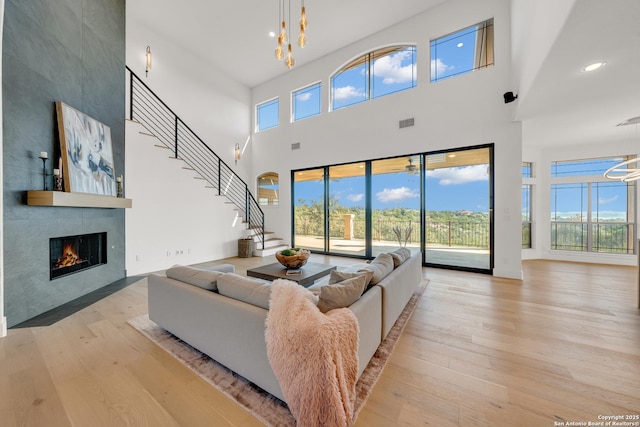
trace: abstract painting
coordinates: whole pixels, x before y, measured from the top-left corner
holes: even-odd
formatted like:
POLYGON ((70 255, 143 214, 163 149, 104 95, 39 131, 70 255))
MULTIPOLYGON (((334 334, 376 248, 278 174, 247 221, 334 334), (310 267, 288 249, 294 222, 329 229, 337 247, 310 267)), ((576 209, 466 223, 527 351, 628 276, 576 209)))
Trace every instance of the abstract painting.
POLYGON ((112 145, 110 128, 102 123, 71 107, 61 102, 56 102, 56 106, 60 141, 62 161, 61 166, 65 191, 116 196, 116 187, 112 145))

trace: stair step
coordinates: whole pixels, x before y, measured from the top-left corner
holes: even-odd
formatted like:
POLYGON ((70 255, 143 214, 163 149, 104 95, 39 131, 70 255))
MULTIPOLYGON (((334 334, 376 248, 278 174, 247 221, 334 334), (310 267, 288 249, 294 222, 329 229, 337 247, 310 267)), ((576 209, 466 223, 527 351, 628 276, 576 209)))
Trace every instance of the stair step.
POLYGON ((285 243, 283 243, 283 239, 279 238, 273 238, 271 239, 265 240, 264 245, 265 249, 268 248, 279 246, 281 246, 285 243))
POLYGON ((263 249, 256 249, 252 252, 254 256, 262 257, 271 256, 275 254, 277 252, 284 249, 286 249, 289 247, 286 245, 277 245, 279 246, 270 247, 263 249))
POLYGON ((192 178, 202 180, 206 179, 200 176, 196 176, 192 178))
POLYGON ((141 122, 135 119, 130 119, 126 118, 125 121, 127 121, 137 124, 141 124, 141 122))
MULTIPOLYGON (((166 149, 170 149, 170 148, 164 145, 156 144, 154 144, 154 147, 166 149)), ((152 134, 148 134, 146 135, 150 135, 152 134)), ((141 131, 140 133, 142 133, 141 131)))
POLYGON ((187 170, 195 171, 196 170, 190 167, 183 166, 182 169, 187 170))
POLYGON ((152 137, 155 138, 156 138, 156 135, 146 132, 144 132, 140 131, 139 134, 152 137))

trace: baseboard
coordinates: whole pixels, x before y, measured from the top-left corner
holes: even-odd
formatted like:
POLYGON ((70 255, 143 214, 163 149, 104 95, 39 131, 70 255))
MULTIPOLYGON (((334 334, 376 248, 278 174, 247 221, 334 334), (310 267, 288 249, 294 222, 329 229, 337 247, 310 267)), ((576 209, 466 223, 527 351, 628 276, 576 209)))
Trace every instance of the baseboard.
POLYGON ((7 321, 5 316, 2 316, 0 319, 0 338, 5 337, 7 334, 7 321))

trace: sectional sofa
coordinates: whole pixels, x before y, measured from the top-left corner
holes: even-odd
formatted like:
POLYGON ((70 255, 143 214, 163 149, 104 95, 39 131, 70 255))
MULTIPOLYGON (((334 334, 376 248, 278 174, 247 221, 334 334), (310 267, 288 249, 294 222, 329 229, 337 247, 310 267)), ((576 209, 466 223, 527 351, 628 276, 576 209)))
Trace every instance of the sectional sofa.
MULTIPOLYGON (((265 322, 268 312, 270 282, 236 275, 232 265, 226 264, 206 269, 178 266, 166 271, 166 275, 152 274, 148 276, 148 295, 149 317, 152 321, 279 399, 284 400, 282 391, 267 357, 265 338, 265 322)), ((421 257, 419 253, 399 260, 396 255, 392 259, 393 267, 389 270, 389 254, 381 255, 370 264, 359 263, 341 271, 348 273, 370 274, 371 269, 376 270, 367 290, 348 307, 355 315, 359 323, 358 377, 361 375, 377 348, 388 333, 422 279, 421 257)), ((320 293, 323 286, 330 286, 328 275, 309 288, 320 293)))

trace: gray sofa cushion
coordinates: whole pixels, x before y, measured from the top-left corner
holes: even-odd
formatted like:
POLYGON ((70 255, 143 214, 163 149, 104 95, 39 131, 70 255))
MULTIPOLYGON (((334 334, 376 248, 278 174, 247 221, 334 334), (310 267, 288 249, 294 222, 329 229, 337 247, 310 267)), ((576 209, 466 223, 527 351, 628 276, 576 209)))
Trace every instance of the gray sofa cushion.
POLYGON ((222 295, 254 305, 265 309, 269 309, 269 301, 271 293, 271 283, 258 279, 241 276, 234 273, 225 273, 218 280, 218 292, 222 295))
POLYGON ((369 283, 373 276, 373 272, 368 270, 359 272, 357 271, 353 272, 345 271, 331 270, 328 283, 329 285, 341 282, 348 279, 360 276, 365 276, 365 288, 369 283))
POLYGON ((181 266, 177 265, 170 268, 166 271, 166 276, 170 278, 184 282, 211 291, 217 291, 217 279, 224 274, 223 272, 207 270, 188 266, 181 266))
POLYGON ((394 268, 396 268, 411 257, 411 253, 409 249, 402 247, 404 248, 400 248, 395 251, 389 253, 393 259, 394 263, 394 268))
POLYGON ((366 275, 359 274, 354 277, 332 284, 328 284, 321 287, 319 296, 318 307, 321 312, 325 313, 332 309, 348 307, 360 298, 365 289, 366 275))
POLYGON ((369 264, 364 264, 350 267, 347 271, 352 272, 354 268, 358 272, 365 272, 369 271, 372 272, 372 277, 369 285, 375 285, 384 279, 389 274, 393 271, 394 267, 393 257, 386 253, 381 253, 369 264))

